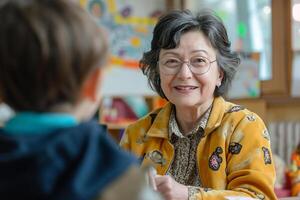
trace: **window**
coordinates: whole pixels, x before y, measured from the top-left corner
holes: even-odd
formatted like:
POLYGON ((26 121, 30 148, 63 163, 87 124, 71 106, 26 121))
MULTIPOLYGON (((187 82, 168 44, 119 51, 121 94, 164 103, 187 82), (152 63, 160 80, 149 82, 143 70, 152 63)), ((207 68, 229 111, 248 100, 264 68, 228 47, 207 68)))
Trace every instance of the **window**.
POLYGON ((219 0, 186 0, 184 6, 194 11, 198 9, 206 7, 215 10, 224 21, 225 25, 227 28, 229 36, 235 50, 240 50, 254 52, 258 51, 261 55, 260 67, 260 71, 262 95, 267 97, 277 95, 286 96, 289 92, 289 83, 288 83, 290 71, 290 57, 289 50, 291 49, 289 36, 290 32, 290 1, 282 0, 246 0, 248 1, 230 0, 225 1, 219 0))
POLYGON ((227 29, 229 38, 232 43, 233 50, 243 52, 259 52, 260 56, 260 70, 259 72, 261 80, 268 80, 272 78, 271 55, 272 50, 271 37, 271 5, 270 0, 249 0, 245 1, 231 0, 224 1, 220 0, 204 0, 200 1, 193 1, 189 7, 194 9, 193 11, 199 10, 199 8, 206 8, 213 9, 224 22, 227 29))
POLYGON ((293 7, 291 8, 292 14, 291 18, 292 28, 292 44, 293 58, 292 67, 291 82, 292 80, 291 87, 291 95, 295 97, 297 96, 299 97, 300 96, 300 92, 299 88, 300 84, 300 0, 293 0, 291 6, 293 7))

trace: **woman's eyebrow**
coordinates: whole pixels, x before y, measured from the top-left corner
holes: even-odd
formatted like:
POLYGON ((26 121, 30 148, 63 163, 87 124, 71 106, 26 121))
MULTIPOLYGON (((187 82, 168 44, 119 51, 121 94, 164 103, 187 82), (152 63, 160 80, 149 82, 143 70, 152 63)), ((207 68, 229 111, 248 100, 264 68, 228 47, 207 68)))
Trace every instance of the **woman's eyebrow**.
POLYGON ((193 50, 192 53, 200 53, 198 52, 206 54, 208 57, 209 54, 206 50, 202 49, 198 49, 200 50, 193 50))
MULTIPOLYGON (((167 56, 167 55, 180 57, 183 56, 179 53, 175 51, 170 50, 166 50, 166 52, 163 52, 161 56, 167 56)), ((205 54, 206 57, 210 57, 209 53, 205 50, 203 49, 195 49, 197 50, 192 50, 190 53, 190 54, 199 53, 205 54)))
POLYGON ((168 52, 164 52, 163 51, 162 56, 166 55, 170 55, 168 54, 173 55, 180 56, 180 54, 176 52, 172 51, 166 51, 168 52))

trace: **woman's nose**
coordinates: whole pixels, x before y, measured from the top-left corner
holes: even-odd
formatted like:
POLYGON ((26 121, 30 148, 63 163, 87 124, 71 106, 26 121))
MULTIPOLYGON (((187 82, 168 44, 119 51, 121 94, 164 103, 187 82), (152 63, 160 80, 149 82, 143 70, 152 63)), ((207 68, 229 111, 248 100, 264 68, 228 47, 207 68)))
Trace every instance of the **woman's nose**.
POLYGON ((188 78, 189 78, 193 76, 192 72, 190 68, 189 62, 183 62, 181 67, 177 74, 177 76, 180 78, 185 78, 183 79, 188 78))

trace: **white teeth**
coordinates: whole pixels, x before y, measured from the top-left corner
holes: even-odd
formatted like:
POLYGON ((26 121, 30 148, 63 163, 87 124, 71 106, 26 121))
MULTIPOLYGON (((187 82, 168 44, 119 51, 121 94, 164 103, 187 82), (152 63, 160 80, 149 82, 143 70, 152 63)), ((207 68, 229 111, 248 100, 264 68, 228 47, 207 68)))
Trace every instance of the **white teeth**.
POLYGON ((182 90, 188 90, 195 89, 198 87, 192 86, 176 86, 175 88, 182 90))

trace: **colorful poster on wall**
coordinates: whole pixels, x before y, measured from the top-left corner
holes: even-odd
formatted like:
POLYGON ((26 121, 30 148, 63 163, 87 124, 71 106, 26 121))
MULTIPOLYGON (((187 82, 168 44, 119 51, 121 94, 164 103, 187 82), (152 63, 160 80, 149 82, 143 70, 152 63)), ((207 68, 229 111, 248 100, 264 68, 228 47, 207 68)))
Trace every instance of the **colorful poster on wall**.
POLYGON ((154 0, 150 1, 144 0, 80 0, 81 5, 86 8, 97 22, 100 25, 105 29, 110 46, 110 56, 109 65, 106 71, 103 88, 103 95, 109 96, 116 95, 154 95, 153 91, 149 88, 146 78, 138 67, 138 62, 146 50, 149 50, 152 36, 152 32, 157 19, 165 9, 165 0, 154 0))
POLYGON ((260 96, 261 88, 260 90, 259 68, 259 54, 257 53, 253 53, 248 55, 244 54, 240 54, 241 60, 241 62, 238 68, 235 76, 230 87, 227 95, 228 97, 233 99, 244 98, 257 98, 260 96))

